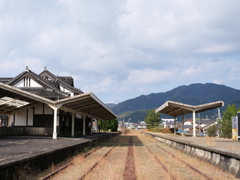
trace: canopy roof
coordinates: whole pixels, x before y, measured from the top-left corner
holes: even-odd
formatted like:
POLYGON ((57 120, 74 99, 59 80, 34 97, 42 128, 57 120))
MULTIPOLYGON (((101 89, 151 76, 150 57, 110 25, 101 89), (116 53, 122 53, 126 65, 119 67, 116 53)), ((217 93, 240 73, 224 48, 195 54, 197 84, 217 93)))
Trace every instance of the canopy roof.
POLYGON ((197 113, 213 109, 224 106, 224 102, 222 101, 218 101, 210 103, 199 105, 190 105, 177 102, 171 101, 166 101, 164 104, 155 110, 155 113, 159 113, 158 112, 166 114, 173 116, 179 116, 185 114, 192 113, 194 110, 196 114, 197 113))
POLYGON ((115 119, 116 115, 102 102, 91 92, 78 95, 70 97, 55 101, 30 93, 6 84, 0 83, 0 113, 5 114, 12 114, 18 111, 32 107, 39 103, 43 103, 54 107, 58 107, 63 110, 74 113, 79 113, 85 115, 91 116, 91 117, 106 121, 106 120, 115 119))

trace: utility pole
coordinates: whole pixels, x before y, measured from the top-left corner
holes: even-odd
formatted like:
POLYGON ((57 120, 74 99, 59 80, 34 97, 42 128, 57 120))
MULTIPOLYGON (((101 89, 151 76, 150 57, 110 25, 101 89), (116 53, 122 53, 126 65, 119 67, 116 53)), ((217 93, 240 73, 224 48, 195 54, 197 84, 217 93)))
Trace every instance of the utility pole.
POLYGON ((199 137, 200 135, 200 113, 198 114, 199 116, 199 137))

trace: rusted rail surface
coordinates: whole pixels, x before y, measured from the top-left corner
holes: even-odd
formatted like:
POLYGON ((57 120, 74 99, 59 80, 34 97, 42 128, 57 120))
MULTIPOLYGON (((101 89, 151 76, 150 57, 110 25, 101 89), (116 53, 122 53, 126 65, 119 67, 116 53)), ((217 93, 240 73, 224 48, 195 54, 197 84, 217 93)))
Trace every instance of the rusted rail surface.
POLYGON ((73 162, 72 162, 70 163, 69 163, 63 166, 57 170, 49 174, 40 180, 46 180, 52 177, 56 174, 69 166, 73 164, 73 162))
POLYGON ((193 170, 199 174, 205 177, 205 178, 209 180, 213 180, 213 179, 206 175, 206 174, 195 168, 183 160, 177 157, 173 154, 169 152, 165 149, 161 147, 157 144, 149 140, 152 144, 153 143, 159 148, 167 153, 181 162, 186 165, 193 170))
MULTIPOLYGON (((73 164, 73 162, 71 162, 61 167, 55 171, 49 174, 40 180, 46 180, 52 177, 69 166, 73 164)), ((105 146, 112 141, 114 140, 109 140, 109 141, 100 146, 89 152, 83 155, 84 159, 85 158, 94 152, 100 149, 105 146)))
POLYGON ((85 154, 84 155, 83 157, 85 158, 89 155, 98 150, 105 146, 112 141, 114 140, 109 140, 109 141, 102 145, 89 152, 85 154))

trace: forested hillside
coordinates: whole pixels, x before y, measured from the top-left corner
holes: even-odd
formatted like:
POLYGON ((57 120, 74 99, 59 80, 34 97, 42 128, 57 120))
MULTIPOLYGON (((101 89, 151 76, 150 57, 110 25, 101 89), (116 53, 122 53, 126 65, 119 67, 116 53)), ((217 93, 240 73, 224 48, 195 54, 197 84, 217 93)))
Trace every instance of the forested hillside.
MULTIPOLYGON (((134 121, 143 120, 144 116, 143 115, 144 110, 152 109, 156 108, 160 106, 164 103, 169 100, 194 105, 202 104, 221 100, 224 101, 225 105, 221 110, 224 110, 228 104, 236 103, 240 107, 240 90, 234 89, 223 85, 219 85, 211 83, 207 83, 205 84, 193 84, 186 86, 180 86, 176 88, 166 92, 157 93, 153 93, 148 95, 142 95, 138 97, 131 99, 125 101, 111 107, 114 113, 118 115, 128 112, 127 116, 124 118, 130 118, 134 121), (137 119, 131 117, 131 114, 137 118, 137 119)), ((209 117, 212 116, 212 111, 209 112, 209 117)), ((207 113, 202 113, 205 115, 207 113)), ((120 117, 123 118, 123 116, 120 117)))

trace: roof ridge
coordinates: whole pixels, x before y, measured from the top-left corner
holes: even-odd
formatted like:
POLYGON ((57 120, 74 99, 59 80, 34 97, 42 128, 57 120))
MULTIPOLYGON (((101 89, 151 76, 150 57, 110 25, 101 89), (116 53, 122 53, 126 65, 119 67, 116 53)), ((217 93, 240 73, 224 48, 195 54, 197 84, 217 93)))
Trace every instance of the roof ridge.
POLYGON ((62 80, 61 81, 61 76, 59 76, 59 77, 55 75, 48 70, 47 69, 45 70, 39 74, 39 75, 45 72, 49 73, 52 77, 54 77, 55 82, 57 80, 69 88, 73 90, 75 90, 80 93, 82 93, 84 92, 80 89, 76 88, 72 86, 71 86, 62 80))
POLYGON ((39 81, 43 83, 44 84, 45 84, 49 87, 58 92, 64 95, 69 95, 67 93, 63 92, 54 86, 50 83, 46 81, 39 75, 30 70, 28 71, 31 72, 35 77, 36 75, 35 79, 37 77, 39 81))
POLYGON ((6 84, 10 85, 12 82, 13 82, 17 80, 19 78, 24 74, 27 72, 25 71, 23 71, 23 72, 19 74, 6 84))
POLYGON ((40 76, 29 69, 28 69, 24 71, 11 80, 8 84, 9 85, 10 85, 14 82, 16 81, 17 83, 20 79, 18 78, 21 78, 23 75, 28 74, 34 78, 39 83, 46 87, 50 88, 66 96, 68 95, 67 93, 63 92, 60 90, 59 90, 49 83, 47 82, 40 76))

